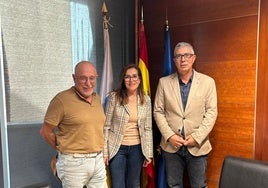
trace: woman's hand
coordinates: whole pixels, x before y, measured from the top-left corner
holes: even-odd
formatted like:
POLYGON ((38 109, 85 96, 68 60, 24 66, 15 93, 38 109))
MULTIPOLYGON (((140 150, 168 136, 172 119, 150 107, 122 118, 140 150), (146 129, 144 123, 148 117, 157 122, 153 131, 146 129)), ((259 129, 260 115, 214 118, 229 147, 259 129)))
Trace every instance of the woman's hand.
POLYGON ((106 166, 110 165, 109 164, 109 161, 107 156, 104 156, 103 159, 106 166))
POLYGON ((149 163, 150 164, 152 161, 152 159, 146 160, 148 159, 145 159, 143 165, 143 167, 147 167, 149 163))

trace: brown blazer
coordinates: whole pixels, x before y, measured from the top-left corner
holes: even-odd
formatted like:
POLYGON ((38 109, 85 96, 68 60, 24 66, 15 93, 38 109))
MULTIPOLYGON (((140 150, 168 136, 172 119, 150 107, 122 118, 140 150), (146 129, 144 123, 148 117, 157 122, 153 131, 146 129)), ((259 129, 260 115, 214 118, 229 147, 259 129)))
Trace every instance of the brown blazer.
POLYGON ((176 73, 170 75, 162 78, 159 81, 156 93, 154 107, 154 117, 162 136, 160 145, 163 150, 174 154, 178 149, 175 148, 166 140, 174 134, 179 134, 184 125, 185 135, 191 135, 198 144, 198 146, 192 147, 187 147, 190 153, 195 156, 199 156, 207 154, 211 151, 212 147, 209 140, 209 135, 215 123, 217 115, 217 96, 215 83, 212 78, 203 74, 194 71, 193 79, 185 109, 183 109, 178 78, 178 74, 176 73))

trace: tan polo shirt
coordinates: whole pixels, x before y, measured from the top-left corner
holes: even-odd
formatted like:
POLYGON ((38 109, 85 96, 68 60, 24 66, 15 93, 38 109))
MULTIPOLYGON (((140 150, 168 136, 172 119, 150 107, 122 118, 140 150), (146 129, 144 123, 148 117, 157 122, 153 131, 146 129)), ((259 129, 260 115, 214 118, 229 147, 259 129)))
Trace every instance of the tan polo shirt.
POLYGON ((58 127, 58 131, 56 133, 56 146, 58 150, 63 153, 87 153, 98 152, 103 150, 104 143, 103 128, 105 120, 105 116, 103 108, 101 104, 100 97, 95 93, 91 104, 77 94, 73 87, 58 94, 53 98, 48 107, 45 117, 45 122, 58 127))

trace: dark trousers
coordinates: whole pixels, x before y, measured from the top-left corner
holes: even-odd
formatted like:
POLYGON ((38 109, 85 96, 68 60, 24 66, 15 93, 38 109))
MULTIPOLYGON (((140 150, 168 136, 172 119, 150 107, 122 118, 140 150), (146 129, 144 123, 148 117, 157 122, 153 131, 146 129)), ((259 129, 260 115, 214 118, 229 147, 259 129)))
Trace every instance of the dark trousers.
POLYGON ((126 146, 121 145, 117 154, 110 160, 109 165, 111 177, 112 188, 136 188, 140 187, 140 181, 142 166, 144 159, 141 148, 141 145, 139 144, 140 145, 126 146))
POLYGON ((163 156, 165 160, 166 166, 166 171, 167 183, 170 188, 183 188, 183 178, 184 168, 186 167, 188 172, 191 188, 207 188, 206 177, 207 160, 208 156, 207 155, 201 156, 194 156, 190 154, 187 148, 188 147, 183 146, 180 150, 175 153, 170 153, 163 151, 163 156))

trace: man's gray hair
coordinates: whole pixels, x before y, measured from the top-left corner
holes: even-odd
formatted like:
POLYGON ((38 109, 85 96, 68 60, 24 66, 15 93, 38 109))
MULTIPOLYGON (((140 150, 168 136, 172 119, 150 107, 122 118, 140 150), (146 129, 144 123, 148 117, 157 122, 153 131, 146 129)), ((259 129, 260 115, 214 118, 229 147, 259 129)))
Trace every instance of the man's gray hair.
POLYGON ((189 47, 191 49, 191 53, 194 54, 195 54, 193 47, 190 43, 184 42, 181 42, 177 43, 177 44, 174 49, 174 57, 176 55, 176 51, 180 48, 185 47, 189 47))

